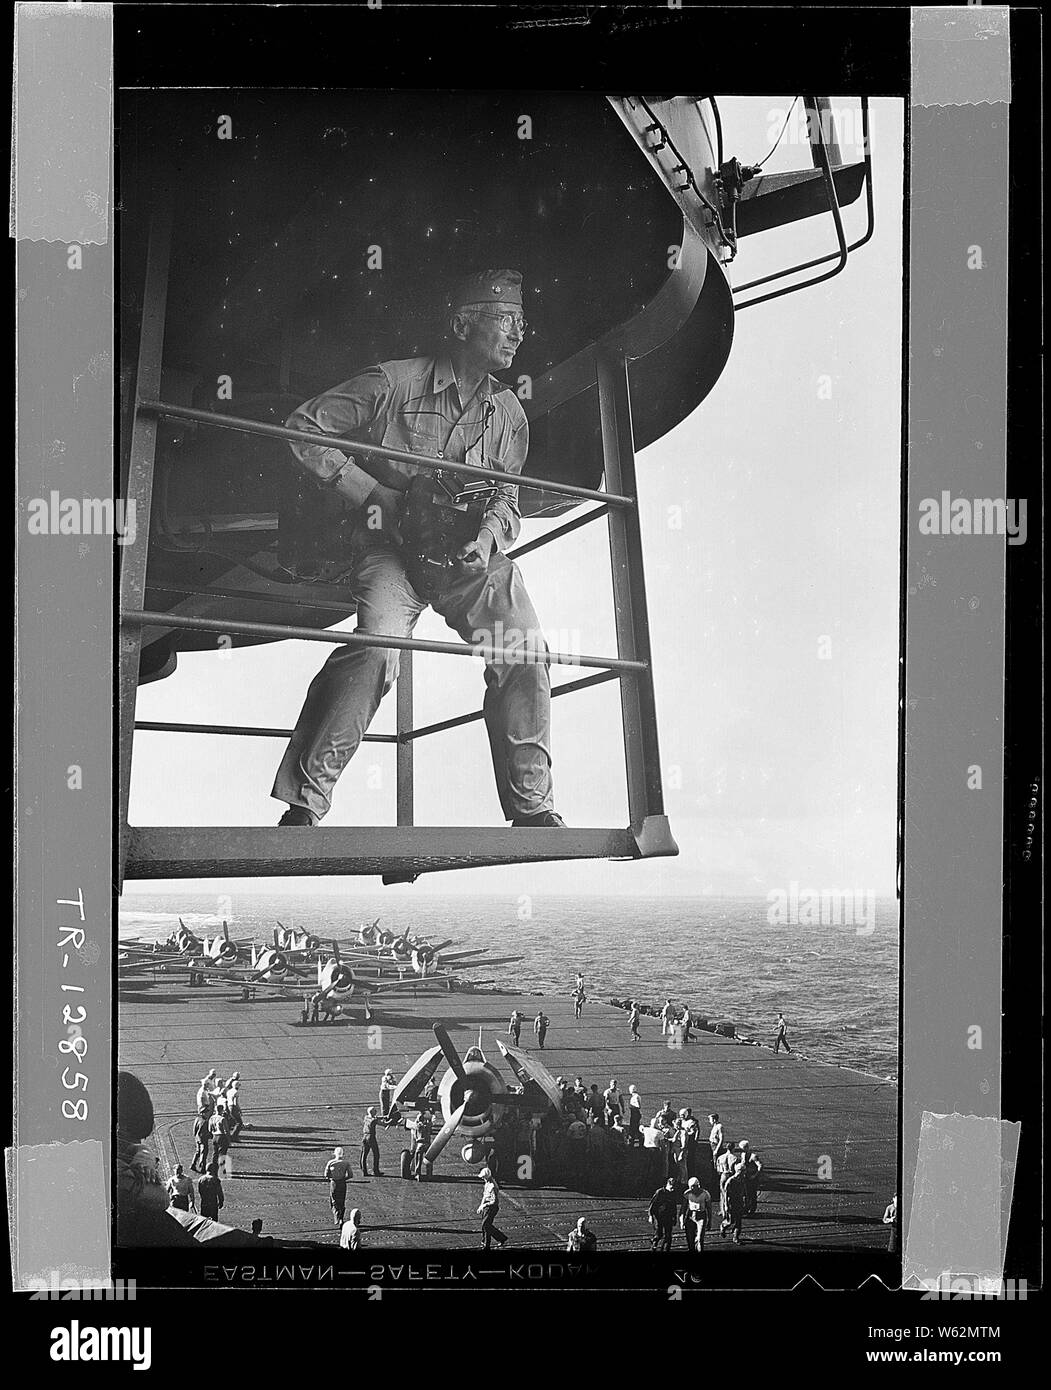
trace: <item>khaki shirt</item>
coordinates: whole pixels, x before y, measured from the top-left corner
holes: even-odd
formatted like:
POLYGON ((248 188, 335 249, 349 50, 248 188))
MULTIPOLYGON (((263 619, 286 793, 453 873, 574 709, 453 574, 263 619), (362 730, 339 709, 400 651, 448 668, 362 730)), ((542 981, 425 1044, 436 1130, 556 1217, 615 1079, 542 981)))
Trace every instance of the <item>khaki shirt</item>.
MULTIPOLYGON (((515 391, 489 375, 467 403, 461 401, 450 360, 446 355, 388 361, 376 364, 300 406, 286 421, 288 428, 343 436, 408 452, 514 473, 522 472, 528 452, 528 423, 515 391)), ((349 463, 347 453, 320 445, 291 444, 292 451, 301 464, 323 482, 329 482, 354 510, 363 508, 378 483, 401 490, 420 469, 406 462, 364 455, 349 463)), ((515 542, 520 530, 517 486, 504 484, 482 519, 494 536, 497 548, 503 551, 515 542)))

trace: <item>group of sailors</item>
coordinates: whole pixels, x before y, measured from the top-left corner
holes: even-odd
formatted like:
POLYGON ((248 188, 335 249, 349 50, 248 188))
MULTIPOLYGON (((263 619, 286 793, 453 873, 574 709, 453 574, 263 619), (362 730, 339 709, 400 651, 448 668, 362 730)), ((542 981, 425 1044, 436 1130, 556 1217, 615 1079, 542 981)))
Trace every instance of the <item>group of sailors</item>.
POLYGON ((642 1147, 642 1100, 635 1085, 630 1084, 626 1095, 622 1092, 616 1079, 611 1079, 607 1087, 600 1093, 597 1083, 588 1084, 578 1075, 571 1084, 561 1075, 555 1079, 562 1096, 562 1112, 567 1121, 571 1138, 579 1137, 586 1128, 599 1128, 621 1135, 629 1145, 642 1147))
MULTIPOLYGON (((532 1029, 537 1041, 539 1050, 544 1050, 547 1034, 550 1024, 550 1017, 540 1008, 533 1020, 532 1029)), ((515 1007, 510 1015, 507 1032, 514 1046, 521 1047, 521 1031, 526 1016, 515 1007)))
POLYGON ((216 1171, 224 1167, 227 1175, 231 1175, 229 1148, 246 1126, 241 1106, 241 1084, 239 1071, 233 1071, 228 1079, 220 1078, 213 1067, 202 1080, 196 1096, 196 1115, 193 1131, 196 1148, 190 1170, 204 1174, 209 1168, 209 1147, 216 1171))
POLYGON ((700 1126, 687 1108, 676 1115, 667 1100, 653 1123, 662 1127, 668 1144, 668 1171, 665 1183, 652 1197, 647 1217, 654 1228, 652 1248, 670 1251, 676 1225, 685 1233, 688 1250, 703 1252, 705 1233, 712 1228, 712 1204, 717 1197, 721 1236, 740 1244, 744 1218, 756 1214, 763 1165, 749 1140, 727 1141, 718 1112, 708 1115, 710 1127, 707 1146, 700 1146, 700 1126))

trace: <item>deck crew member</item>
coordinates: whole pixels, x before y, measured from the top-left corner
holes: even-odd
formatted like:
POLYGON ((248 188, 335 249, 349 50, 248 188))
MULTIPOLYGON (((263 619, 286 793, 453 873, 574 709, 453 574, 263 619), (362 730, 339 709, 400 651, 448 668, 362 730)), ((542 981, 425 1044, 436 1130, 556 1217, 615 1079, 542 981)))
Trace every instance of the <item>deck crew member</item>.
MULTIPOLYGON (((490 374, 509 369, 525 333, 519 271, 487 270, 464 281, 447 296, 447 341, 439 355, 382 362, 300 406, 287 421, 289 427, 309 433, 328 434, 512 473, 522 473, 528 450, 528 423, 515 391, 490 374)), ((523 634, 516 646, 545 651, 538 620, 520 572, 506 554, 521 529, 517 486, 502 483, 482 514, 477 536, 458 548, 458 564, 442 571, 425 597, 414 587, 401 546, 400 513, 417 466, 383 457, 353 458, 339 449, 296 443, 291 448, 300 465, 337 493, 355 516, 351 585, 357 598, 357 632, 409 637, 428 601, 465 642, 508 646, 498 633, 523 634)), ((311 686, 274 783, 272 797, 289 804, 281 825, 313 826, 329 812, 334 785, 356 750, 398 671, 398 650, 349 645, 335 647, 311 686)), ((484 710, 499 799, 505 819, 517 827, 563 827, 554 811, 550 764, 550 678, 547 664, 493 659, 486 662, 484 710)))
POLYGON ((216 1077, 216 1073, 213 1068, 202 1080, 196 1096, 196 1108, 199 1113, 203 1113, 207 1119, 215 1108, 215 1093, 214 1088, 216 1077))
POLYGON ((708 1115, 708 1120, 711 1127, 709 1137, 709 1143, 711 1148, 713 1159, 717 1159, 723 1149, 725 1142, 723 1127, 720 1121, 718 1113, 713 1113, 708 1115))
POLYGON ((602 1127, 604 1117, 604 1100, 599 1091, 596 1083, 592 1083, 585 1103, 587 1112, 592 1126, 602 1127))
POLYGON ((341 1229, 340 1247, 349 1250, 359 1250, 361 1243, 361 1210, 356 1208, 351 1210, 341 1229))
POLYGON ((603 1093, 605 1126, 609 1129, 613 1127, 616 1120, 623 1116, 623 1098, 616 1080, 612 1078, 609 1085, 603 1093))
POLYGON ((680 1022, 682 1031, 682 1043, 688 1043, 691 1039, 692 1014, 688 1005, 685 1004, 680 1022))
POLYGON ((628 1099, 628 1118, 629 1124, 627 1138, 628 1145, 632 1147, 642 1147, 641 1129, 642 1107, 642 1099, 634 1084, 630 1084, 628 1099))
POLYGON ((684 1144, 684 1157, 687 1179, 696 1176, 697 1160, 697 1146, 700 1135, 699 1125, 696 1119, 692 1114, 692 1109, 688 1107, 679 1111, 684 1144))
POLYGON ((658 1128, 670 1130, 674 1123, 676 1117, 676 1113, 669 1100, 665 1099, 662 1106, 653 1118, 653 1125, 658 1128))
POLYGON ((574 1003, 575 1018, 580 1019, 583 1005, 586 1001, 586 996, 582 986, 578 986, 573 995, 574 1003))
POLYGON ((514 1008, 510 1016, 508 1028, 508 1034, 512 1039, 515 1046, 520 1046, 520 1034, 523 1020, 523 1016, 517 1008, 514 1008))
POLYGON ((721 1234, 724 1238, 728 1230, 733 1234, 733 1244, 740 1244, 743 1220, 745 1214, 746 1194, 744 1171, 745 1164, 742 1156, 737 1160, 723 1185, 723 1204, 725 1213, 721 1226, 721 1234))
POLYGON ((219 1212, 224 1205, 224 1193, 218 1174, 218 1165, 213 1161, 208 1167, 206 1174, 198 1181, 199 1212, 202 1217, 218 1221, 219 1212))
POLYGON ((782 1045, 785 1049, 790 1054, 792 1050, 788 1044, 787 1035, 787 1023, 782 1013, 779 1013, 775 1025, 775 1031, 776 1035, 775 1039, 774 1052, 776 1054, 782 1045))
POLYGON ((707 1189, 703 1187, 697 1177, 690 1177, 683 1201, 681 1224, 685 1235, 688 1250, 703 1254, 705 1234, 711 1223, 711 1199, 707 1189))
POLYGON ((392 1069, 387 1068, 382 1077, 379 1090, 379 1101, 382 1116, 386 1117, 390 1112, 394 1092, 397 1084, 395 1074, 392 1069))
POLYGON ((731 1149, 727 1148, 716 1160, 715 1167, 719 1182, 719 1193, 721 1214, 724 1225, 729 1221, 729 1209, 726 1196, 726 1190, 729 1179, 737 1167, 738 1158, 731 1149))
POLYGON ((584 1253, 596 1250, 597 1246, 597 1239, 594 1233, 587 1227, 586 1218, 582 1217, 577 1220, 575 1227, 568 1235, 566 1249, 567 1253, 584 1253))
POLYGON ((418 1182, 423 1179, 423 1163, 434 1134, 434 1120, 429 1108, 423 1108, 417 1114, 413 1128, 413 1146, 411 1162, 411 1174, 418 1182))
POLYGON ((652 1250, 663 1249, 666 1253, 671 1250, 676 1220, 679 1214, 680 1202, 676 1189, 676 1180, 670 1176, 663 1187, 658 1189, 651 1200, 648 1211, 648 1219, 654 1230, 652 1241, 652 1250))
POLYGON ((194 1123, 193 1132, 196 1148, 191 1170, 204 1174, 207 1166, 209 1146, 209 1115, 204 1112, 199 1112, 194 1123))
POLYGON ((377 1125, 382 1122, 377 1114, 376 1107, 369 1106, 363 1120, 360 1164, 363 1177, 369 1176, 368 1167, 368 1159, 371 1154, 373 1161, 373 1176, 381 1176, 379 1167, 380 1153, 376 1131, 377 1125))
POLYGON ((224 1165, 228 1176, 230 1172, 228 1152, 230 1143, 230 1131, 225 1109, 225 1105, 219 1104, 208 1121, 209 1133, 213 1148, 213 1165, 217 1168, 224 1165))
POLYGON ((756 1215, 759 1193, 759 1181, 763 1166, 757 1155, 751 1151, 750 1145, 746 1142, 742 1142, 740 1148, 744 1153, 744 1163, 743 1172, 745 1192, 745 1200, 744 1215, 751 1216, 756 1215))
POLYGON ((182 1164, 177 1164, 172 1177, 168 1180, 167 1187, 171 1206, 183 1211, 196 1210, 193 1183, 185 1174, 182 1164))
POLYGON ((675 1011, 670 998, 668 998, 660 1011, 659 1015, 662 1025, 662 1036, 671 1032, 674 1021, 674 1015, 675 1011))
POLYGON ((348 1180, 351 1174, 350 1164, 346 1161, 343 1147, 336 1147, 333 1152, 333 1158, 328 1161, 323 1176, 330 1184, 330 1204, 333 1212, 334 1224, 341 1227, 345 1218, 345 1208, 348 1180))
POLYGON ((629 1017, 629 1022, 631 1033, 633 1043, 640 1041, 640 1010, 637 1002, 632 1001, 629 1017))
POLYGON ((231 1074, 225 1092, 225 1096, 227 1111, 230 1127, 231 1139, 236 1140, 245 1125, 240 1103, 241 1094, 240 1087, 240 1073, 236 1071, 231 1074))
POLYGON ((538 1041, 538 1046, 540 1050, 544 1050, 545 1041, 550 1021, 547 1015, 540 1008, 534 1020, 533 1029, 538 1041))
POLYGON ((499 1190, 490 1168, 484 1166, 477 1175, 484 1183, 483 1195, 477 1213, 482 1216, 481 1231, 483 1239, 483 1250, 489 1251, 494 1238, 501 1248, 508 1243, 508 1238, 495 1224, 495 1219, 499 1211, 499 1190))
POLYGON ((669 1159, 668 1172, 676 1177, 681 1187, 685 1187, 688 1180, 687 1158, 688 1140, 682 1118, 677 1116, 673 1124, 673 1130, 669 1147, 669 1159))

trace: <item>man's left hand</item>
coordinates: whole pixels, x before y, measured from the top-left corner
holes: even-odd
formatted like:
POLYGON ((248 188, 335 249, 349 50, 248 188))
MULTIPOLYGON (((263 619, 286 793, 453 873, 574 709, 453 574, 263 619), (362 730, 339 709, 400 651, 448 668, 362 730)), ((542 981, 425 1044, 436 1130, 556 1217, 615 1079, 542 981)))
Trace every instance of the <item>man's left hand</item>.
POLYGON ((495 545, 495 539, 489 529, 483 528, 479 533, 477 539, 464 545, 457 553, 457 558, 464 569, 471 573, 479 573, 486 570, 495 545))

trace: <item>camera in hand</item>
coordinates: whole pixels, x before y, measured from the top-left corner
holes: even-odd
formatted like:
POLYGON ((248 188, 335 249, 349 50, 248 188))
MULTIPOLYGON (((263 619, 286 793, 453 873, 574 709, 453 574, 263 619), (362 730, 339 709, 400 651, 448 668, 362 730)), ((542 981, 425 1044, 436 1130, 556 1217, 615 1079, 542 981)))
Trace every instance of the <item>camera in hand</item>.
POLYGON ((403 555, 410 580, 419 595, 428 600, 435 598, 459 564, 457 553, 466 544, 476 539, 486 510, 498 491, 496 485, 479 480, 461 479, 438 470, 433 474, 420 473, 412 478, 399 524, 403 555))

